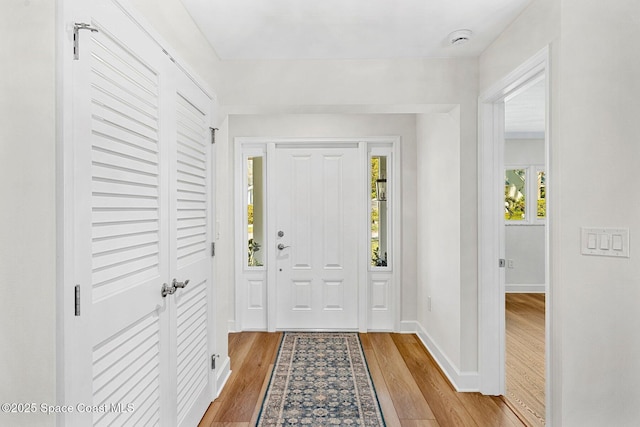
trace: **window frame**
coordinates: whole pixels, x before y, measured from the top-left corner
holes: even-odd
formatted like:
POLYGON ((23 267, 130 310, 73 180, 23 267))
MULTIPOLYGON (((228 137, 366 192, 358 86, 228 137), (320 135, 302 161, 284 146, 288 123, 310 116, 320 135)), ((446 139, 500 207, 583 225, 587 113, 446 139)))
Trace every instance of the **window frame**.
MULTIPOLYGON (((545 182, 547 173, 545 166, 540 164, 530 163, 528 164, 509 164, 505 165, 504 170, 505 177, 507 170, 513 170, 518 169, 525 170, 525 216, 523 220, 508 219, 503 216, 504 224, 508 226, 514 226, 521 225, 525 226, 536 225, 546 225, 546 213, 544 218, 537 217, 537 203, 538 199, 537 176, 539 172, 545 173, 545 182)), ((502 201, 504 204, 504 197, 502 201)))

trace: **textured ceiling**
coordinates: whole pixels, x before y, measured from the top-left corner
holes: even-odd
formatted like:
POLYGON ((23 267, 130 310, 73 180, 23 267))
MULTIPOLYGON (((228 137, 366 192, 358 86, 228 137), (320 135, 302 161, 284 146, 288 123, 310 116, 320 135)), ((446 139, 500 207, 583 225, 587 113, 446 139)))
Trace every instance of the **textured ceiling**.
POLYGON ((445 57, 478 56, 532 0, 181 0, 222 60, 247 59, 368 59, 414 57, 445 57), (450 46, 447 35, 458 29, 473 30, 473 39, 463 46, 450 46))

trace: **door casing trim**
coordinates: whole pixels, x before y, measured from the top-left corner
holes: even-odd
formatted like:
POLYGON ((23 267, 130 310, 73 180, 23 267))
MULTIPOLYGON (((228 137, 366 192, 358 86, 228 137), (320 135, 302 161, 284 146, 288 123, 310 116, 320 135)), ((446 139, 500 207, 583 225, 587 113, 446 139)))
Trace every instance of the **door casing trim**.
MULTIPOLYGON (((479 356, 480 392, 490 395, 500 395, 505 393, 505 290, 504 271, 498 267, 498 259, 504 258, 504 224, 501 218, 503 198, 500 183, 504 178, 500 170, 504 169, 504 101, 519 92, 535 79, 544 76, 546 85, 545 92, 546 103, 545 120, 545 158, 547 178, 547 213, 551 212, 554 172, 551 167, 550 156, 551 127, 550 122, 550 61, 549 46, 539 52, 481 94, 478 101, 478 243, 479 356)), ((554 364, 552 358, 554 342, 552 335, 552 308, 553 300, 550 270, 550 229, 553 218, 549 217, 546 225, 545 277, 547 300, 545 319, 546 353, 546 419, 549 426, 552 418, 552 394, 551 382, 554 364)))

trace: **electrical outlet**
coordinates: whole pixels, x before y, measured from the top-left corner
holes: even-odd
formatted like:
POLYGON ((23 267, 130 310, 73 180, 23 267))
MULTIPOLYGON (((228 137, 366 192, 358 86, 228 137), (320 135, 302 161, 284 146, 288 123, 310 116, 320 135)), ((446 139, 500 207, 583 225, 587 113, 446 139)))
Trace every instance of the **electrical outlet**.
POLYGON ((431 302, 431 298, 432 297, 428 296, 427 301, 427 308, 430 313, 431 311, 432 306, 431 302))
POLYGON ((512 269, 514 268, 514 264, 515 264, 513 259, 509 259, 507 262, 508 268, 512 269))

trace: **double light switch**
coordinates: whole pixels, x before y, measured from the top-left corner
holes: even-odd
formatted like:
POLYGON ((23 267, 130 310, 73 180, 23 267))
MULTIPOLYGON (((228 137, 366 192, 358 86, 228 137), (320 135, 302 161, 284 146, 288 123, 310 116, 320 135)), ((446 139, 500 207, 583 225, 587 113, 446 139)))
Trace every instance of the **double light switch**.
POLYGON ((581 253, 584 255, 608 256, 615 257, 629 257, 629 229, 605 228, 589 228, 583 227, 581 230, 582 234, 581 243, 581 253))

